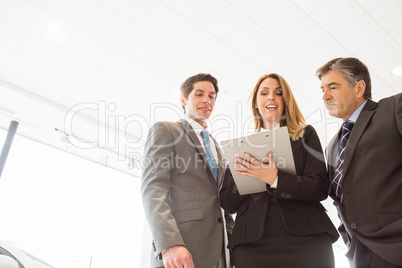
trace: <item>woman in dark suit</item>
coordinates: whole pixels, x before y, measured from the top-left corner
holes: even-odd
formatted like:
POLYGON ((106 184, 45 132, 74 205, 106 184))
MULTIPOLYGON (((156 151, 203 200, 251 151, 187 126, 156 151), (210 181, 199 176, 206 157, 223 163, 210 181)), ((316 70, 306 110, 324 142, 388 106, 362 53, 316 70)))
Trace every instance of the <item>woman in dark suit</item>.
POLYGON ((269 130, 287 125, 291 143, 297 175, 288 174, 277 169, 272 155, 268 154, 268 164, 262 163, 246 153, 243 158, 236 158, 236 165, 240 168, 236 173, 257 178, 266 183, 266 192, 246 195, 239 195, 230 171, 227 169, 224 182, 220 194, 221 206, 229 213, 237 213, 234 230, 229 240, 228 246, 232 251, 236 268, 251 267, 334 267, 334 259, 332 244, 339 236, 320 201, 326 199, 328 194, 328 177, 319 139, 313 127, 306 124, 287 82, 281 76, 272 73, 261 77, 257 83, 250 97, 254 118, 256 131, 269 130))

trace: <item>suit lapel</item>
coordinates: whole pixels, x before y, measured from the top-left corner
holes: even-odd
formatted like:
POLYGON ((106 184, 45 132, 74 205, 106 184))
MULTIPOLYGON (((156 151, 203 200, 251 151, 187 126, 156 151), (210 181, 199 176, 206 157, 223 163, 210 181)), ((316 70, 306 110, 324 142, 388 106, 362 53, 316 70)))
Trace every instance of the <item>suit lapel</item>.
MULTIPOLYGON (((210 168, 209 165, 204 148, 201 144, 197 135, 194 130, 191 126, 186 120, 182 119, 178 122, 178 123, 182 125, 185 132, 188 136, 190 140, 187 142, 191 141, 196 149, 200 154, 204 162, 208 168, 208 172, 214 183, 216 185, 214 177, 210 168)), ((218 178, 220 173, 219 169, 218 172, 218 178)), ((214 142, 216 146, 216 143, 214 139, 213 139, 214 142)), ((219 155, 219 149, 218 151, 218 157, 219 155)))
POLYGON ((218 163, 218 186, 219 190, 223 181, 223 176, 220 175, 224 174, 224 170, 225 172, 223 165, 222 166, 222 161, 223 153, 219 145, 215 139, 210 135, 210 136, 213 141, 215 145, 216 151, 217 149, 218 163))
POLYGON ((186 120, 182 119, 178 122, 178 123, 182 125, 184 131, 188 136, 190 140, 193 144, 197 151, 201 153, 205 157, 204 160, 206 160, 205 152, 201 143, 200 142, 198 137, 194 130, 191 126, 186 120))
POLYGON ((345 155, 343 167, 343 174, 344 174, 342 178, 344 178, 350 165, 354 153, 359 141, 362 136, 364 131, 373 115, 374 115, 376 106, 377 106, 376 102, 369 100, 368 101, 361 112, 354 126, 347 143, 345 150, 345 155))
MULTIPOLYGON (((334 175, 334 170, 336 169, 337 163, 338 146, 338 142, 339 136, 341 132, 341 129, 340 129, 330 142, 327 147, 326 154, 328 155, 326 155, 328 162, 328 169, 329 177, 331 181, 332 182, 334 175)), ((329 189, 329 193, 330 193, 332 188, 332 184, 331 182, 329 189)))

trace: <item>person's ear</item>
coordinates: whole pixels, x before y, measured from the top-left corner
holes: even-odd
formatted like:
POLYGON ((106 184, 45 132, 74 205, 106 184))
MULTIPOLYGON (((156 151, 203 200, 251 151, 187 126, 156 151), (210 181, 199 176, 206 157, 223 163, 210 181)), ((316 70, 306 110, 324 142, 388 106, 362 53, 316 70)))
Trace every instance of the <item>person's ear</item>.
POLYGON ((360 80, 359 82, 358 80, 356 87, 357 85, 357 92, 356 92, 358 97, 363 97, 366 87, 366 84, 364 80, 360 80))
POLYGON ((180 102, 183 108, 184 106, 185 108, 187 101, 183 96, 180 96, 180 102))

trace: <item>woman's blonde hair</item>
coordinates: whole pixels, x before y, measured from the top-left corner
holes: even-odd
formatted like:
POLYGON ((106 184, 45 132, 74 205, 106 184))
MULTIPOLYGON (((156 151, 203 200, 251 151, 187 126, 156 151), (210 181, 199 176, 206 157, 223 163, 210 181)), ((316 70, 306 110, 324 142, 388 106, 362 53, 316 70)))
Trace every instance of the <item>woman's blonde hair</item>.
POLYGON ((282 90, 282 94, 284 101, 284 111, 282 116, 280 120, 280 126, 287 126, 288 128, 289 135, 293 141, 296 141, 303 136, 306 122, 302 114, 299 109, 289 85, 284 78, 279 75, 274 73, 269 73, 271 74, 264 75, 260 77, 251 94, 249 98, 249 103, 251 99, 251 106, 254 118, 255 128, 256 131, 260 131, 263 126, 263 120, 261 115, 259 111, 256 107, 257 94, 260 86, 263 81, 268 78, 276 79, 279 83, 282 90))

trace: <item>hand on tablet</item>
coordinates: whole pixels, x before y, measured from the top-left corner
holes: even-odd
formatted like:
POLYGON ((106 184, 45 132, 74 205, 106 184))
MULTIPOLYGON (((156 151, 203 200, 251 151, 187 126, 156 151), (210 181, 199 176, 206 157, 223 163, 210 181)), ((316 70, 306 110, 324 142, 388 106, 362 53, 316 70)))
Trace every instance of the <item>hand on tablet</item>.
POLYGON ((236 173, 239 174, 254 177, 270 185, 274 183, 276 179, 278 174, 278 170, 274 161, 273 160, 272 153, 268 153, 267 157, 268 163, 263 163, 258 160, 249 154, 244 152, 244 158, 236 157, 235 165, 243 170, 236 170, 236 173))

